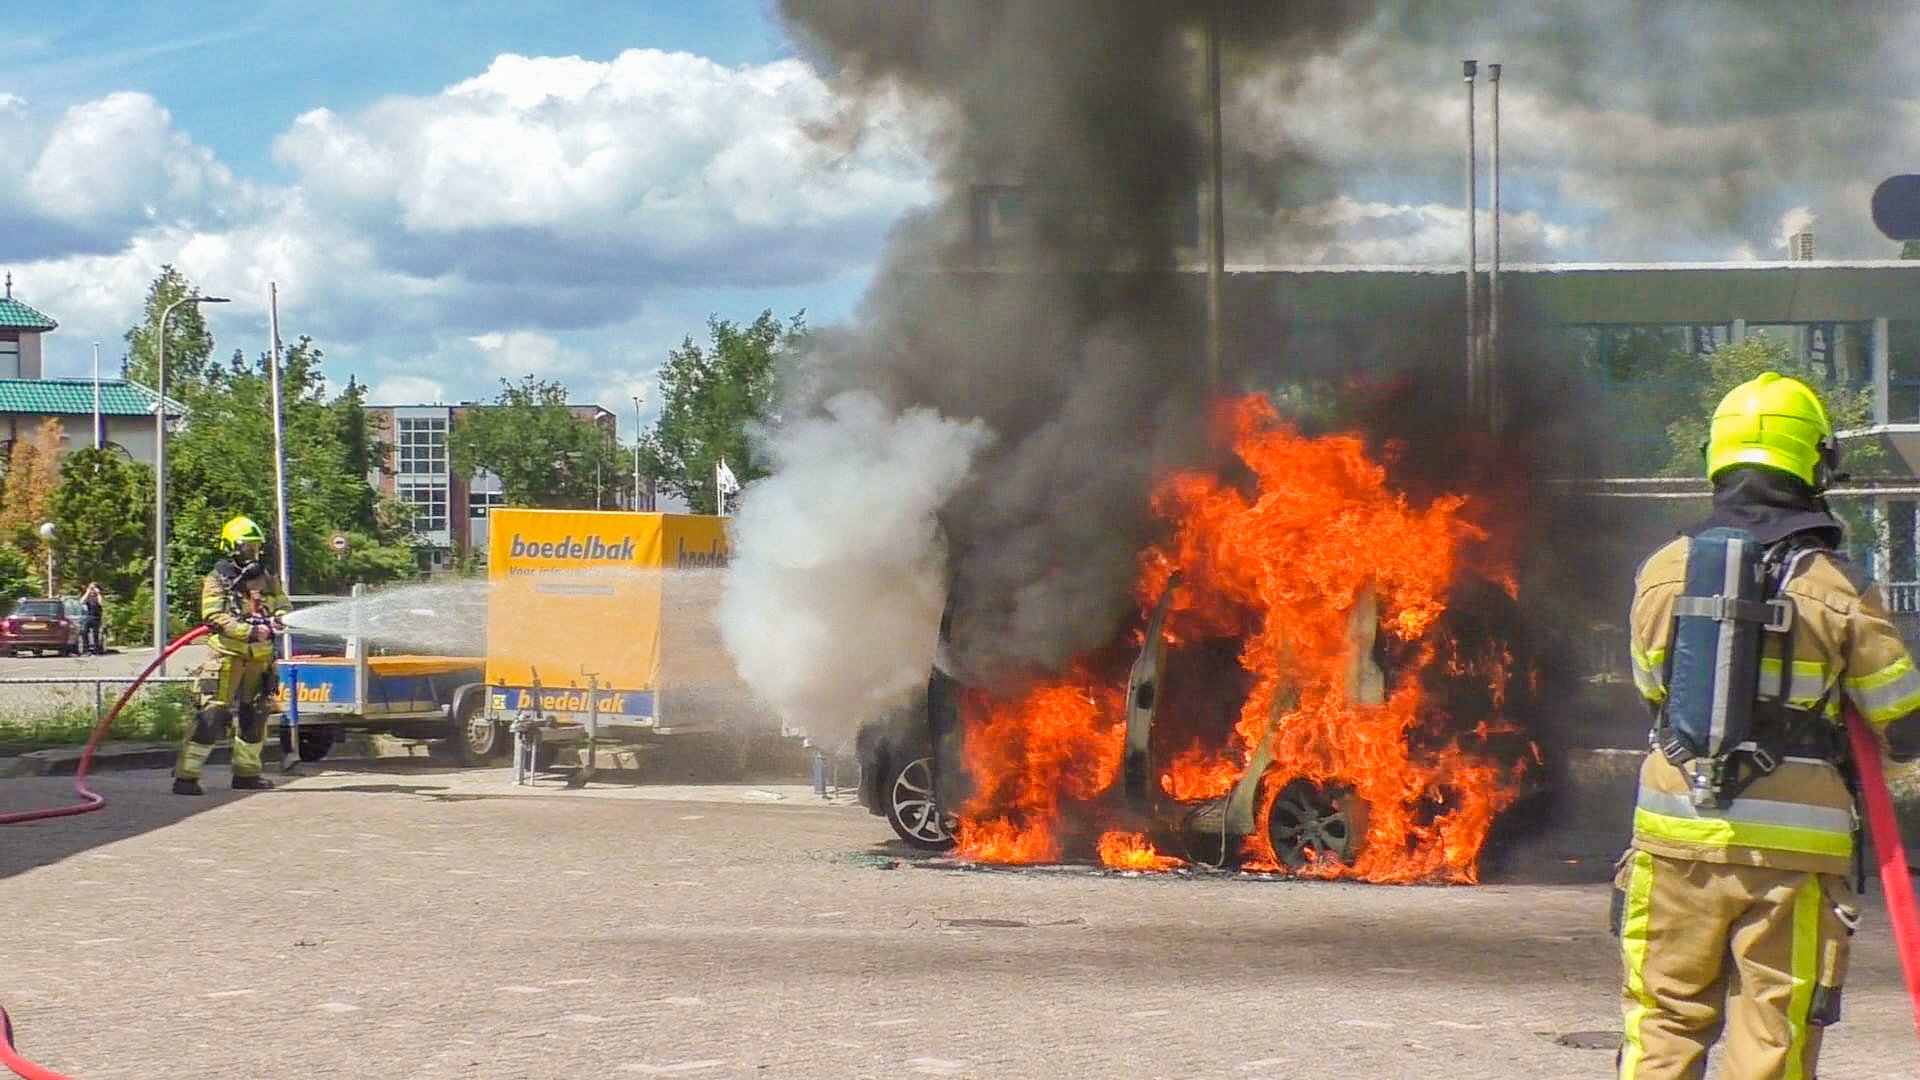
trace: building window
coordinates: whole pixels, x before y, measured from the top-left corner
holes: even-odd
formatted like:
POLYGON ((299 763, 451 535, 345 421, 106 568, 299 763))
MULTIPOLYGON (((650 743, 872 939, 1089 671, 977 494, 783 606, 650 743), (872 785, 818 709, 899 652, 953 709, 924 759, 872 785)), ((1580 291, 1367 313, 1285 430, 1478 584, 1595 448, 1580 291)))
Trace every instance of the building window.
POLYGON ((1887 581, 1897 583, 1908 583, 1920 578, 1916 564, 1916 502, 1909 500, 1891 500, 1886 505, 1886 534, 1888 546, 1887 581))
POLYGON ((396 473, 403 475, 421 475, 444 476, 448 471, 447 442, 447 421, 443 418, 423 418, 401 417, 396 420, 396 473))
POLYGON ((505 497, 503 492, 482 492, 477 491, 469 493, 469 518, 477 519, 486 517, 491 508, 505 504, 505 497))
POLYGON ((414 512, 413 528, 419 533, 444 533, 448 528, 448 492, 445 484, 426 482, 412 483, 402 481, 396 485, 398 499, 412 508, 414 512))
POLYGON ((20 369, 20 343, 16 340, 0 340, 0 378, 19 378, 21 374, 20 369))

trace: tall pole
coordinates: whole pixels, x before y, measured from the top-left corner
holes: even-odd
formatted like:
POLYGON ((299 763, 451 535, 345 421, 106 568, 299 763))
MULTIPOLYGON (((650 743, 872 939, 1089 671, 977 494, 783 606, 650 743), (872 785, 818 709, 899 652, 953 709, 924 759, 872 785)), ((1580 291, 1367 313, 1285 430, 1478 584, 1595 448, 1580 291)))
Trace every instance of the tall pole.
POLYGON ((1485 365, 1485 387, 1491 427, 1497 429, 1501 423, 1498 386, 1501 361, 1500 301, 1501 229, 1500 95, 1501 63, 1490 63, 1489 74, 1492 86, 1491 119, 1491 249, 1485 365))
POLYGON ((635 406, 636 425, 635 430, 633 477, 633 509, 637 511, 644 509, 641 492, 641 398, 635 394, 632 399, 635 406))
POLYGON ((165 355, 165 338, 167 323, 174 309, 184 302, 184 298, 165 307, 159 326, 156 343, 155 462, 154 470, 155 500, 154 504, 153 635, 156 655, 160 660, 160 674, 165 675, 164 647, 168 642, 167 599, 167 526, 166 399, 167 385, 165 355))
POLYGON ((290 594, 292 590, 290 554, 290 528, 284 431, 285 418, 280 357, 282 347, 277 318, 277 283, 269 282, 269 330, 270 336, 269 371, 275 466, 276 527, 277 568, 282 590, 290 594))
POLYGON ((1478 62, 1466 59, 1463 63, 1463 79, 1466 90, 1466 228, 1467 250, 1466 275, 1466 329, 1468 397, 1470 405, 1479 405, 1480 372, 1478 363, 1476 293, 1477 257, 1476 233, 1477 195, 1475 147, 1475 78, 1478 62))
POLYGON ((105 438, 99 359, 100 342, 93 342, 93 447, 96 451, 104 449, 105 438))
POLYGON ((1207 392, 1210 400, 1219 395, 1222 369, 1222 297, 1225 257, 1221 84, 1219 16, 1216 10, 1209 15, 1205 46, 1208 121, 1207 176, 1209 189, 1207 254, 1208 258, 1206 346, 1207 350, 1207 392))

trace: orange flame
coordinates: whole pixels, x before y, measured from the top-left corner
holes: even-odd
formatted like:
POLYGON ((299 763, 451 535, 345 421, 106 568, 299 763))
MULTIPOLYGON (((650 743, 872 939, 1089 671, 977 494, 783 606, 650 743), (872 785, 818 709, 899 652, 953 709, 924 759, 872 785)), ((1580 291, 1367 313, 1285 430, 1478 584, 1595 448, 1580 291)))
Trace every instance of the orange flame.
POLYGON ((1165 871, 1185 867, 1185 860, 1160 854, 1142 834, 1114 830, 1100 836, 1097 849, 1101 865, 1113 869, 1149 871, 1165 871))
MULTIPOLYGON (((1178 802, 1219 797, 1234 785, 1271 729, 1273 763, 1242 865, 1276 867, 1265 827, 1276 793, 1295 778, 1348 788, 1367 808, 1364 834, 1351 864, 1313 852, 1302 875, 1391 882, 1476 880, 1478 856, 1496 816, 1516 798, 1524 762, 1504 765, 1478 744, 1491 732, 1515 730, 1501 716, 1514 660, 1502 643, 1464 645, 1439 633, 1453 588, 1467 575, 1487 579, 1511 597, 1518 591, 1510 560, 1469 515, 1477 508, 1465 496, 1447 495, 1418 508, 1388 486, 1386 468, 1371 460, 1357 436, 1305 437, 1286 424, 1263 396, 1231 401, 1221 412, 1222 429, 1253 478, 1251 489, 1202 472, 1175 475, 1154 495, 1152 509, 1171 526, 1167 538, 1142 553, 1135 593, 1143 612, 1152 609, 1176 571, 1181 575, 1163 636, 1171 647, 1204 639, 1234 639, 1252 686, 1233 725, 1234 736, 1223 753, 1196 744, 1175 756, 1158 777, 1160 790, 1178 802), (1492 716, 1450 717, 1422 685, 1429 671, 1469 677, 1487 687, 1492 716), (1374 702, 1357 692, 1356 672, 1373 663, 1366 647, 1377 633, 1397 661, 1374 702), (1355 613, 1377 613, 1377 627, 1355 613)), ((961 810, 960 852, 982 861, 1031 862, 1061 859, 1065 807, 1092 801, 1114 785, 1122 751, 1125 687, 1094 685, 1083 668, 1005 703, 973 695, 966 713, 965 758, 978 790, 961 810)), ((1099 843, 1102 862, 1120 846, 1110 831, 1099 843)))
POLYGON ((1227 794, 1245 769, 1245 762, 1217 756, 1203 746, 1195 744, 1175 757, 1161 777, 1161 789, 1174 800, 1182 802, 1207 800, 1227 794))
POLYGON ((1025 864, 1057 861, 1062 855, 1058 834, 1063 802, 1091 800, 1109 789, 1118 773, 1122 756, 1124 688, 1092 686, 1089 676, 1078 674, 1061 683, 1043 686, 1010 703, 975 692, 963 696, 962 713, 966 729, 962 757, 979 788, 962 807, 956 847, 959 854, 980 861, 1025 864))

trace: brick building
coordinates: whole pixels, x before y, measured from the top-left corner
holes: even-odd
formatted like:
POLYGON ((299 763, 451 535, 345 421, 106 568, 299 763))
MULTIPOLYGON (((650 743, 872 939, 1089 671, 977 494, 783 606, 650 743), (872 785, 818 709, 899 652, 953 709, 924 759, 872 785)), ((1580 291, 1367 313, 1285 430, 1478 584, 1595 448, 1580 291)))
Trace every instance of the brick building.
MULTIPOLYGON (((377 470, 368 480, 383 493, 413 507, 428 569, 446 565, 457 551, 472 549, 484 553, 487 541, 488 510, 503 503, 499 478, 483 473, 471 477, 458 475, 450 468, 448 434, 465 416, 496 406, 464 402, 456 405, 366 405, 369 439, 390 449, 384 470, 377 470)), ((611 440, 617 438, 617 419, 610 411, 595 405, 575 405, 568 408, 582 422, 602 429, 611 440)), ((632 509, 632 491, 610 476, 605 491, 606 508, 632 509)))

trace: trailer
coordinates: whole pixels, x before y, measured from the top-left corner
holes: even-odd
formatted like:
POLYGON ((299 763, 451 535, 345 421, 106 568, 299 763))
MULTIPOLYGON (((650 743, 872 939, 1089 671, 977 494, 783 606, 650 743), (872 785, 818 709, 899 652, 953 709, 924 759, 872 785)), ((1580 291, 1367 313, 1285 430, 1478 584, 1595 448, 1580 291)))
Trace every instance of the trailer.
POLYGON ((664 742, 703 743, 745 763, 754 751, 796 737, 746 691, 722 645, 713 614, 729 552, 724 518, 685 514, 497 508, 491 514, 483 657, 379 655, 380 628, 355 627, 337 656, 294 656, 281 662, 279 724, 292 733, 303 760, 319 760, 345 730, 438 740, 452 759, 469 765, 497 764, 512 756, 518 776, 538 771, 544 746, 581 743, 584 778, 591 774, 596 747, 606 743, 664 742))
POLYGON ((440 740, 463 762, 455 706, 461 689, 472 685, 482 676, 484 661, 479 658, 401 655, 367 656, 354 657, 299 657, 281 662, 281 688, 276 728, 285 728, 303 761, 314 762, 326 757, 344 732, 387 734, 402 738, 440 740))

